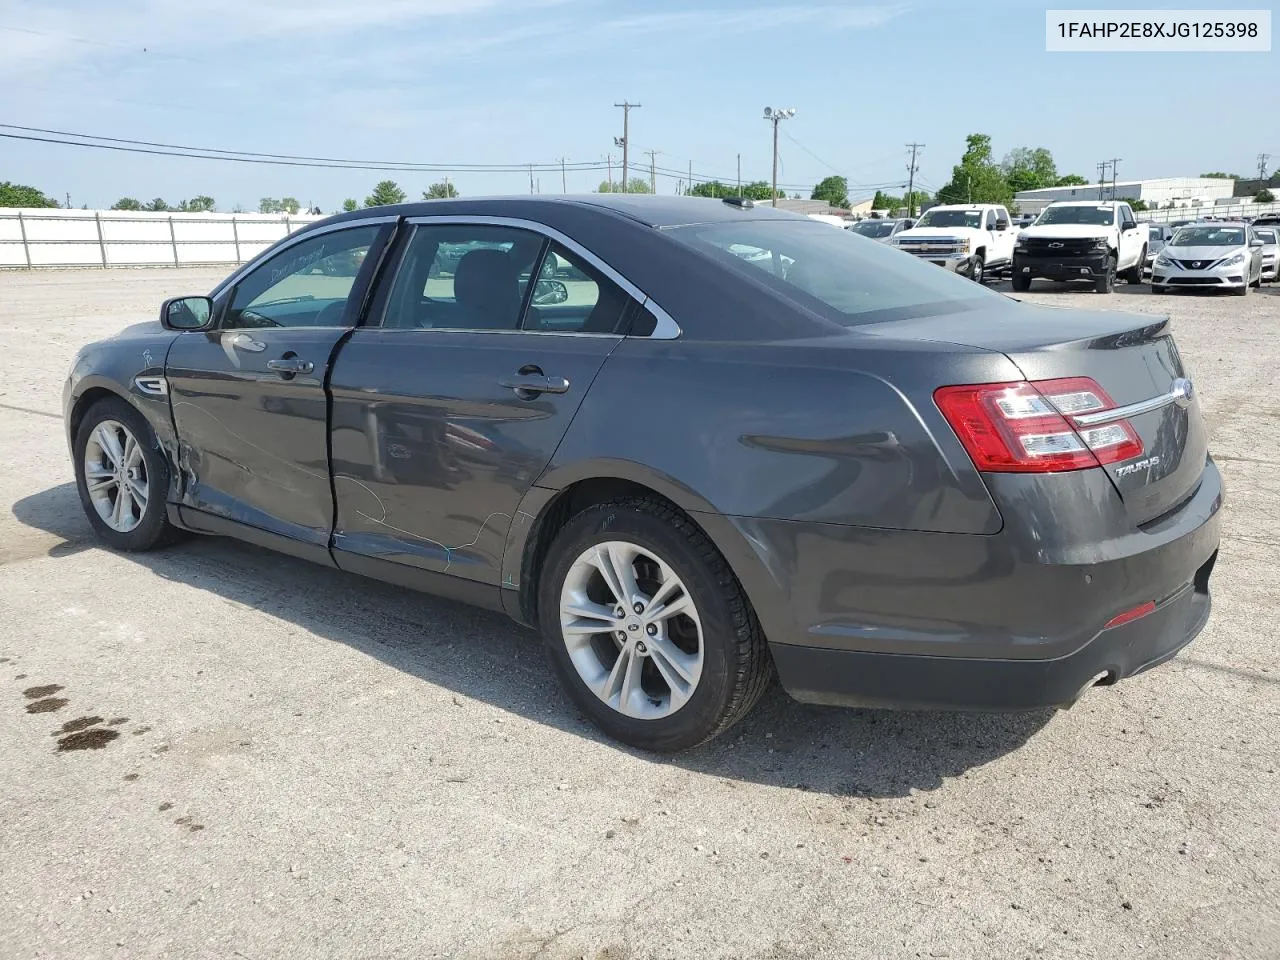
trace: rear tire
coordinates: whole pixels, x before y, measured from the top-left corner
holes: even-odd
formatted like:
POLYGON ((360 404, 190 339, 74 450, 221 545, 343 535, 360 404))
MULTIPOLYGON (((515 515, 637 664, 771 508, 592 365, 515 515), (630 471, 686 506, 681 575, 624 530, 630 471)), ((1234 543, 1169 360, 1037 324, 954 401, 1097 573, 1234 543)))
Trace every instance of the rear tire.
POLYGON ((538 583, 538 621, 555 674, 577 707, 608 736, 644 750, 671 752, 687 749, 715 737, 748 713, 774 677, 766 639, 740 583, 714 545, 692 521, 668 504, 641 498, 596 504, 568 520, 551 545, 538 583), (690 612, 651 618, 648 613, 675 606, 677 602, 690 612), (619 588, 639 600, 618 597, 619 588), (634 594, 622 580, 629 576, 634 594))
POLYGON ((76 483, 82 506, 98 537, 112 548, 125 551, 146 551, 165 546, 181 538, 183 532, 168 522, 166 502, 170 477, 169 461, 145 416, 120 396, 101 399, 87 411, 77 431, 74 443, 76 483))
POLYGON ((1012 289, 1017 292, 1025 292, 1030 290, 1032 281, 1031 276, 1015 274, 1011 278, 1012 289))
POLYGON ((1140 256, 1133 266, 1126 271, 1124 275, 1127 283, 1136 285, 1144 283, 1144 277, 1147 249, 1144 245, 1140 256))
POLYGON ((1116 268, 1117 264, 1115 255, 1110 255, 1107 259, 1103 269, 1103 274, 1096 279, 1095 284, 1095 292, 1102 294, 1109 294, 1114 292, 1116 276, 1116 268))

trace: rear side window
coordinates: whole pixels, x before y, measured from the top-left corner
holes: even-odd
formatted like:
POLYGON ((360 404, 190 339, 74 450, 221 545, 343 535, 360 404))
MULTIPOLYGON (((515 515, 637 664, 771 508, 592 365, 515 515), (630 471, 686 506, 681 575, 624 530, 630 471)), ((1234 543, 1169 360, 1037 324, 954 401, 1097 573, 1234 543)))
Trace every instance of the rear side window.
POLYGON ((831 230, 823 224, 794 220, 760 220, 713 223, 672 228, 669 232, 674 239, 713 258, 729 268, 834 321, 848 326, 889 320, 956 312, 1010 303, 1006 298, 955 274, 884 244, 868 243, 844 230, 831 230))
POLYGON ((547 333, 596 333, 609 334, 621 332, 633 301, 622 289, 582 258, 556 243, 552 243, 543 258, 534 287, 529 310, 523 325, 524 330, 547 333))

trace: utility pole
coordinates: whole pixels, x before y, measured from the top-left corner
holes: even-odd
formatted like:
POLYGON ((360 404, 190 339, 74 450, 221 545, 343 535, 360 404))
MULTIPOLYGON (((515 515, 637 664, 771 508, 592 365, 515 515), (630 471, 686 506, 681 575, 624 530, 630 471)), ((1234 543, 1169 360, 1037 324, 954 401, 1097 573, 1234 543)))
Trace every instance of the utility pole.
POLYGON ((1111 198, 1113 201, 1117 199, 1117 193, 1116 189, 1117 179, 1117 173, 1118 163, 1124 158, 1115 158, 1111 159, 1112 180, 1111 198))
POLYGON ((566 160, 563 156, 560 160, 562 171, 562 193, 567 194, 567 185, 565 170, 565 164, 566 160))
POLYGON ((66 208, 69 209, 71 208, 71 202, 69 192, 65 193, 66 204, 66 208))
POLYGON ((740 198, 742 195, 741 163, 741 154, 737 153, 737 194, 740 198))
POLYGON ((789 119, 795 115, 795 108, 789 108, 781 109, 769 107, 764 107, 763 118, 772 123, 773 131, 772 180, 771 190, 772 200, 772 206, 776 208, 777 204, 778 138, 778 125, 784 119, 789 119))
POLYGON ((1101 201, 1104 199, 1104 187, 1106 180, 1106 172, 1108 165, 1108 161, 1102 161, 1097 164, 1099 175, 1098 200, 1101 201))
POLYGON ((444 175, 445 198, 451 197, 450 183, 448 175, 444 175))
POLYGON ((529 164, 530 192, 531 195, 533 195, 535 191, 534 181, 533 166, 532 164, 529 164))
POLYGON ((647 152, 650 158, 650 179, 651 193, 656 194, 656 156, 659 151, 651 149, 647 152))
POLYGON ((692 169, 692 162, 690 159, 688 167, 688 178, 687 182, 686 193, 690 192, 693 186, 692 169))
POLYGON ((615 144, 623 149, 622 170, 622 176, 623 192, 628 192, 629 160, 629 111, 633 108, 639 108, 643 105, 636 103, 631 103, 625 100, 621 103, 615 103, 613 106, 624 109, 624 131, 620 142, 615 137, 615 144))
POLYGON ((614 192, 613 184, 612 165, 612 155, 611 153, 607 155, 608 182, 609 194, 614 192))
POLYGON ((912 143, 907 145, 911 151, 911 157, 908 169, 909 173, 909 177, 907 189, 908 211, 908 217, 912 218, 915 216, 914 211, 914 194, 913 189, 914 179, 914 175, 918 168, 916 163, 917 153, 926 145, 918 143, 912 143))
POLYGON ((1258 161, 1259 181, 1265 181, 1268 179, 1267 170, 1267 165, 1272 156, 1266 153, 1259 153, 1257 156, 1258 161))

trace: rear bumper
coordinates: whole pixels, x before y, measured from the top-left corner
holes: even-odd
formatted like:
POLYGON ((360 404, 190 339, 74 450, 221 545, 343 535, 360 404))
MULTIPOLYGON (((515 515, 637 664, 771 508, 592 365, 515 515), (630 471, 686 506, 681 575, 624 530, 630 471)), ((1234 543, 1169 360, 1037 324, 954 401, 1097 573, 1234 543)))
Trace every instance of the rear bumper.
POLYGON ((799 522, 706 517, 707 526, 745 586, 769 641, 783 686, 797 699, 821 703, 913 708, 1024 709, 1069 703, 1101 674, 1107 683, 1130 676, 1172 656, 1201 630, 1209 610, 1209 578, 1220 542, 1221 476, 1209 459, 1193 492, 1171 512, 1135 527, 1102 470, 1040 476, 989 475, 1003 505, 1004 529, 992 535, 940 534, 799 522), (1157 605, 1147 616, 1107 629, 1111 619, 1150 601, 1157 605))
POLYGON ((971 659, 900 655, 784 645, 773 646, 773 657, 783 686, 799 701, 824 704, 883 708, 999 711, 1026 710, 1070 705, 1094 683, 1108 685, 1142 672, 1172 658, 1198 635, 1208 621, 1211 605, 1208 582, 1216 554, 1198 571, 1195 579, 1145 617, 1104 631, 1076 652, 1054 660, 971 659))
POLYGON ((1102 275, 1105 270, 1108 255, 1102 252, 1085 256, 1053 258, 1023 256, 1015 254, 1013 261, 1013 274, 1033 278, 1064 279, 1091 279, 1102 275))

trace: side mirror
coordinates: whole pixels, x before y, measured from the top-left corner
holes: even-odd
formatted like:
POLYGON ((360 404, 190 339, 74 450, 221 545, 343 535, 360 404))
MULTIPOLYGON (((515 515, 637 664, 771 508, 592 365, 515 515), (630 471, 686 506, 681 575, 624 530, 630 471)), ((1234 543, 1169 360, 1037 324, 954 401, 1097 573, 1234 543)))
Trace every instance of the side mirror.
POLYGON ((187 296, 166 300, 161 307, 160 318, 162 325, 167 329, 181 331, 203 330, 210 325, 213 313, 212 299, 204 296, 187 296))
POLYGON ((534 306, 544 306, 562 304, 568 301, 568 288, 561 280, 538 280, 535 285, 532 300, 534 306))
POLYGON ((1253 247, 1260 247, 1265 246, 1265 242, 1261 238, 1256 238, 1251 241, 1250 246, 1253 247))

